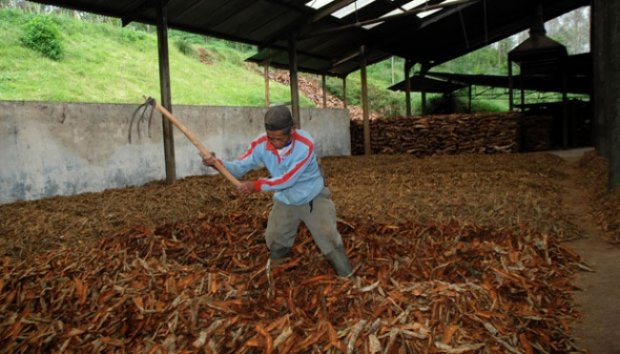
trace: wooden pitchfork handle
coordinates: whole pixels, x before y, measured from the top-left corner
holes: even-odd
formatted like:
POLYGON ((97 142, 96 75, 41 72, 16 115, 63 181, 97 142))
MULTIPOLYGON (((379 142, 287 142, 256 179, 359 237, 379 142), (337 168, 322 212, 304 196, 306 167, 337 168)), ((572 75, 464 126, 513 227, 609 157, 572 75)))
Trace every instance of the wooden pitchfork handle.
MULTIPOLYGON (((155 109, 162 113, 166 118, 184 134, 201 153, 204 157, 205 156, 213 155, 201 142, 195 135, 170 112, 165 108, 159 104, 156 100, 153 100, 155 109)), ((215 168, 224 176, 237 187, 241 186, 243 184, 235 177, 218 161, 216 161, 215 168)))

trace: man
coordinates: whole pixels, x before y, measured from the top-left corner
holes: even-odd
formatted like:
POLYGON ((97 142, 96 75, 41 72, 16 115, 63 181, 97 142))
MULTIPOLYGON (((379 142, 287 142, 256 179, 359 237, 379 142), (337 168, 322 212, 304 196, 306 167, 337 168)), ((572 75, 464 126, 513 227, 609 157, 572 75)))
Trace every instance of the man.
MULTIPOLYGON (((314 240, 322 253, 341 277, 348 277, 352 272, 352 267, 345 252, 341 236, 337 229, 335 206, 331 199, 331 191, 325 186, 314 150, 314 141, 308 133, 300 129, 295 129, 290 110, 285 106, 274 106, 267 111, 264 118, 266 133, 262 134, 252 141, 248 150, 235 161, 219 161, 238 179, 256 167, 265 166, 272 177, 243 182, 239 189, 243 195, 261 191, 274 191, 274 205, 270 213, 265 234, 265 240, 270 253, 271 262, 279 263, 289 256, 294 242, 299 224, 303 221, 310 231, 314 240)), ((208 166, 214 166, 217 160, 214 156, 203 156, 203 163, 208 166)))

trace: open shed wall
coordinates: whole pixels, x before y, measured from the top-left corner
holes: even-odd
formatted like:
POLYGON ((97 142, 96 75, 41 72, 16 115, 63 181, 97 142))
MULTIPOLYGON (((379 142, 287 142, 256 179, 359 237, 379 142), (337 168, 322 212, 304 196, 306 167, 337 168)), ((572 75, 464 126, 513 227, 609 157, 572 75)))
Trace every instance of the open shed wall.
MULTIPOLYGON (((135 125, 132 134, 133 144, 128 143, 129 122, 136 105, 29 102, 0 101, 0 204, 20 200, 31 200, 60 195, 68 195, 141 185, 151 181, 165 179, 164 156, 160 114, 154 114, 149 138, 147 127, 141 126, 139 137, 135 125)), ((262 124, 265 109, 253 107, 220 107, 175 105, 173 113, 212 151, 216 152, 219 158, 232 159, 244 152, 251 140, 264 131, 262 124)), ((331 156, 350 155, 349 112, 339 109, 301 109, 301 127, 310 132, 316 140, 316 149, 318 156, 331 156)), ((214 171, 203 166, 197 150, 179 131, 174 129, 176 172, 178 178, 209 173, 214 171)))

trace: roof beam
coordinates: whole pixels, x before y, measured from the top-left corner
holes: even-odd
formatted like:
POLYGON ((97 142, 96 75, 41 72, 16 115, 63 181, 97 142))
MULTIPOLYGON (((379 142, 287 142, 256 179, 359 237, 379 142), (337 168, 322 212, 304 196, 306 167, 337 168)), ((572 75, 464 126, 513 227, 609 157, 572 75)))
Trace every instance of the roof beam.
MULTIPOLYGON (((267 59, 271 60, 280 56, 284 53, 288 53, 288 48, 284 46, 274 46, 276 47, 262 48, 261 47, 261 51, 268 51, 268 54, 261 60, 265 60, 267 59)), ((306 57, 312 58, 328 62, 332 62, 334 60, 331 58, 311 53, 310 52, 297 50, 297 53, 306 57)))
POLYGON ((179 18, 184 16, 188 13, 193 12, 197 6, 201 4, 204 1, 202 0, 195 0, 193 4, 189 5, 182 11, 176 14, 176 17, 180 17, 179 18))
POLYGON ((317 15, 316 13, 310 22, 315 22, 320 20, 327 16, 331 15, 332 13, 337 11, 347 6, 356 0, 336 0, 331 3, 319 9, 317 15))
POLYGON ((97 4, 93 5, 87 5, 75 2, 70 2, 59 0, 30 0, 33 2, 39 3, 41 4, 55 6, 73 10, 92 13, 104 16, 113 17, 119 18, 119 15, 108 7, 101 5, 97 4))
POLYGON ((441 9, 458 5, 475 3, 481 0, 457 0, 446 4, 442 3, 423 7, 415 8, 403 13, 362 21, 326 30, 313 32, 302 36, 303 39, 335 33, 350 29, 357 28, 367 25, 389 21, 394 19, 414 15, 423 12, 435 9, 441 9))
POLYGON ((125 15, 121 17, 121 21, 122 27, 125 27, 136 19, 139 13, 146 9, 154 6, 154 3, 150 0, 145 0, 138 2, 136 6, 125 15))
MULTIPOLYGON (((138 19, 140 14, 145 10, 152 8, 155 8, 155 4, 154 0, 143 0, 137 3, 135 7, 120 19, 123 27, 138 19)), ((162 6, 166 6, 170 0, 164 0, 162 6)))
POLYGON ((430 24, 434 23, 455 13, 459 12, 468 7, 479 1, 480 0, 476 0, 468 3, 466 3, 456 6, 453 8, 442 11, 433 16, 430 16, 427 20, 422 19, 422 21, 418 27, 420 29, 425 27, 430 24))
POLYGON ((384 15, 396 9, 399 9, 404 12, 408 11, 402 7, 413 0, 377 0, 347 15, 340 19, 344 24, 349 24, 356 23, 360 21, 373 19, 384 15))
POLYGON ((334 68, 344 63, 352 60, 360 56, 360 52, 359 50, 347 55, 336 61, 332 64, 332 68, 334 68))
MULTIPOLYGON (((510 21, 504 22, 500 25, 496 25, 491 24, 492 30, 482 30, 474 32, 470 32, 468 38, 469 48, 466 48, 464 41, 446 43, 446 48, 450 48, 439 53, 427 50, 420 51, 419 49, 399 47, 402 50, 397 50, 393 47, 378 45, 383 50, 389 52, 398 52, 400 56, 416 60, 431 60, 433 66, 439 65, 462 55, 483 47, 488 44, 501 40, 521 31, 528 29, 531 24, 531 16, 521 16, 510 21)), ((563 2, 559 0, 544 8, 544 20, 546 21, 567 12, 562 6, 568 2, 573 4, 571 8, 574 9, 588 4, 588 0, 567 0, 563 2)), ((487 12, 486 14, 490 18, 501 16, 496 13, 491 13, 487 12)), ((427 27, 430 23, 425 24, 427 27)))

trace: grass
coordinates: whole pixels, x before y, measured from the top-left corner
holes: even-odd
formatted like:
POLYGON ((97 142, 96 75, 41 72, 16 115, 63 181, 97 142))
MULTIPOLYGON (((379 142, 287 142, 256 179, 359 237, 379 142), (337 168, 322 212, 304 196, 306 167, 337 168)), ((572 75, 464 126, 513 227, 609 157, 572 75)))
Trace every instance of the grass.
MULTIPOLYGON (((53 61, 34 51, 20 45, 21 24, 36 15, 12 9, 0 9, 0 71, 0 100, 60 101, 67 102, 135 103, 143 100, 143 95, 160 98, 158 60, 156 35, 139 29, 106 23, 94 23, 61 16, 53 16, 62 34, 65 57, 60 61, 53 61)), ((172 102, 178 104, 264 106, 264 79, 258 70, 243 61, 249 54, 229 47, 217 40, 192 45, 196 50, 201 46, 210 57, 218 59, 205 64, 200 61, 198 56, 188 56, 179 51, 170 38, 169 43, 169 53, 172 102)), ((288 86, 273 82, 270 85, 270 99, 275 102, 290 102, 290 90, 288 86)), ((314 106, 308 98, 301 97, 301 106, 314 106)))
MULTIPOLYGON (((140 103, 144 96, 160 97, 157 41, 154 27, 136 23, 122 28, 119 20, 108 19, 104 22, 93 22, 56 14, 48 15, 59 28, 65 58, 56 62, 20 44, 23 24, 35 16, 44 16, 10 8, 1 8, 0 14, 0 100, 18 100, 109 103, 140 103)), ((179 104, 234 106, 263 106, 265 93, 262 69, 244 60, 255 53, 255 47, 173 30, 169 30, 169 53, 172 103, 179 104), (201 63, 200 51, 208 59, 201 63)), ((392 59, 368 67, 368 92, 370 109, 384 116, 403 116, 406 110, 405 93, 388 91, 392 83, 392 74, 395 82, 403 81, 403 59, 396 59, 392 68, 392 59)), ((361 106, 361 86, 360 71, 347 76, 347 100, 352 105, 361 106)), ((271 102, 290 102, 290 86, 271 81, 269 94, 271 102)), ((507 111, 507 101, 476 99, 473 103, 474 111, 507 111)), ((327 77, 327 85, 330 93, 342 98, 342 79, 327 77)), ((411 92, 413 115, 421 114, 421 93, 411 92)), ((473 53, 472 59, 462 59, 454 63, 459 67, 483 61, 480 53, 473 53)), ((313 107, 311 100, 301 95, 300 99, 302 107, 313 107)), ((461 92, 460 98, 461 106, 467 106, 467 100, 461 92)), ((437 95, 427 94, 427 103, 437 95)), ((315 74, 312 79, 321 80, 315 74)))

